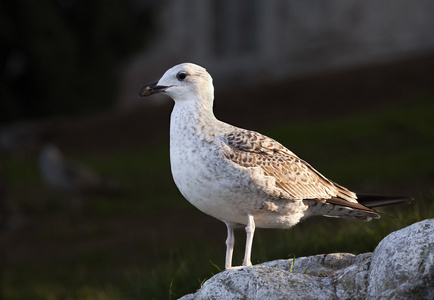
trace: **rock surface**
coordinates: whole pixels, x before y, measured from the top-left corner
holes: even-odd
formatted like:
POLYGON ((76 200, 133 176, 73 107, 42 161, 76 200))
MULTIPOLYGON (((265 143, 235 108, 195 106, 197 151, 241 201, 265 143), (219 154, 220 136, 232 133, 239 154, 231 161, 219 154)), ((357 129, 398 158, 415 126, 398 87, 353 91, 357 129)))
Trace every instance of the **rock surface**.
POLYGON ((380 242, 374 252, 371 264, 368 291, 368 296, 372 298, 391 299, 434 299, 434 219, 430 219, 412 225, 403 229, 390 234, 380 242))
POLYGON ((434 299, 434 219, 428 219, 392 233, 382 240, 373 253, 367 253, 356 255, 345 253, 340 253, 321 255, 285 260, 277 260, 253 266, 224 271, 207 280, 196 293, 183 296, 181 300, 224 299, 355 299, 434 299))

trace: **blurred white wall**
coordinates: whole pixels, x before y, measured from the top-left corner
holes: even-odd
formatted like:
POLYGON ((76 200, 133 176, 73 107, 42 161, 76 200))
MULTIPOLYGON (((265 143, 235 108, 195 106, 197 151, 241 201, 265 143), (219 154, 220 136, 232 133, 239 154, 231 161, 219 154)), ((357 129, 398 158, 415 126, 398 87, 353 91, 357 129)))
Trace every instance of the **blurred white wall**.
POLYGON ((208 68, 216 83, 227 86, 242 82, 253 84, 259 80, 273 80, 344 67, 372 63, 388 61, 434 50, 434 1, 412 0, 315 0, 311 1, 295 0, 290 1, 280 0, 212 0, 208 1, 196 0, 167 0, 159 5, 159 23, 153 38, 152 46, 130 61, 125 67, 123 75, 123 85, 119 103, 123 107, 133 105, 139 101, 136 93, 142 84, 157 80, 169 67, 182 62, 193 62, 208 68))

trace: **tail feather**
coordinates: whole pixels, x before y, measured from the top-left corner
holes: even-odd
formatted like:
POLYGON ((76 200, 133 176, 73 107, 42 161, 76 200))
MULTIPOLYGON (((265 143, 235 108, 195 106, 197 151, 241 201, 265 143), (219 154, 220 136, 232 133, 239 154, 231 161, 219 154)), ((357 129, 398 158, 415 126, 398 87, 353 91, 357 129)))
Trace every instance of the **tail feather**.
POLYGON ((369 208, 371 208, 390 205, 401 204, 409 204, 413 199, 413 198, 405 196, 387 196, 381 195, 361 194, 357 194, 357 201, 361 204, 369 208))

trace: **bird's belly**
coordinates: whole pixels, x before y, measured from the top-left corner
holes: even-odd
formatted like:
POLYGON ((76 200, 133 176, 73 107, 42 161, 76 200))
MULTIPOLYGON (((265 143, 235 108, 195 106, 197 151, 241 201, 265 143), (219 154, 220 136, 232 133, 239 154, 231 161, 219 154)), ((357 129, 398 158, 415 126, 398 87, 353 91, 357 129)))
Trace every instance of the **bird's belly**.
POLYGON ((245 209, 249 209, 248 201, 241 198, 234 189, 234 185, 230 177, 224 169, 224 166, 216 166, 210 162, 210 157, 204 161, 201 155, 195 155, 191 153, 188 155, 171 155, 171 163, 172 175, 176 185, 184 197, 193 205, 203 212, 219 219, 228 221, 239 218, 242 214, 246 215, 245 209), (243 206, 241 202, 246 202, 243 206))
POLYGON ((203 212, 220 220, 243 224, 247 224, 249 214, 254 215, 256 227, 267 228, 287 228, 296 224, 302 218, 307 207, 302 201, 292 201, 285 199, 277 199, 267 194, 253 182, 247 172, 243 172, 233 166, 231 162, 217 157, 218 153, 212 151, 205 153, 206 159, 204 159, 204 153, 171 152, 171 165, 173 178, 182 195, 192 204, 203 212))

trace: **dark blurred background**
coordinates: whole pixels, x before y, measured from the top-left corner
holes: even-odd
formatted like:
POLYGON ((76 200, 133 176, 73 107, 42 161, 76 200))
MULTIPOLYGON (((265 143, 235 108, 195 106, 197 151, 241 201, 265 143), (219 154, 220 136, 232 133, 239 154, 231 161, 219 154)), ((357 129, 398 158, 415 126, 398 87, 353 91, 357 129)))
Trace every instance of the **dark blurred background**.
POLYGON ((2 1, 0 10, 1 28, 1 96, 0 117, 2 123, 23 119, 32 119, 57 115, 88 112, 110 107, 119 92, 119 65, 127 58, 145 47, 147 39, 155 25, 153 1, 60 1, 52 1, 44 0, 39 2, 29 1, 2 1))
MULTIPOLYGON (((412 195, 416 200, 408 207, 398 207, 387 212, 397 217, 367 223, 313 218, 289 230, 258 230, 254 237, 253 261, 260 262, 273 259, 333 252, 359 253, 373 250, 376 244, 389 233, 419 220, 433 217, 434 147, 434 1, 344 1, 184 0, 180 1, 100 0, 0 1, 0 258, 0 299, 171 299, 193 291, 223 265, 226 233, 224 224, 199 212, 181 196, 171 178, 169 159, 169 116, 173 104, 166 96, 137 99, 137 93, 143 84, 157 81, 170 66, 187 61, 203 65, 214 78, 216 95, 215 114, 219 119, 235 125, 259 131, 277 139, 328 177, 356 191, 412 195)), ((242 259, 243 233, 238 234, 234 264, 242 259)))

